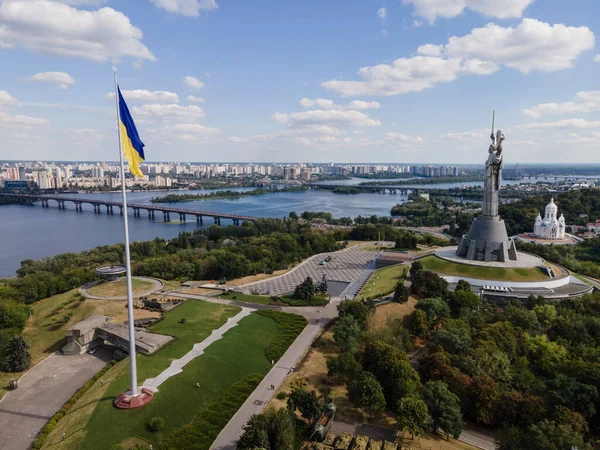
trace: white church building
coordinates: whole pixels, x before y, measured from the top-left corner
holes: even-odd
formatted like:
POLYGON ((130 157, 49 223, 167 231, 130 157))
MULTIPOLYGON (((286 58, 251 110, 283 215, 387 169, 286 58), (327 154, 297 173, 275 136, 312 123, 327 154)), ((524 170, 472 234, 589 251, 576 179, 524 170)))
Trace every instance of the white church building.
POLYGON ((534 236, 543 239, 555 239, 560 240, 565 239, 565 220, 563 215, 557 218, 558 209, 552 198, 545 209, 545 214, 543 218, 539 213, 536 219, 534 226, 534 236))

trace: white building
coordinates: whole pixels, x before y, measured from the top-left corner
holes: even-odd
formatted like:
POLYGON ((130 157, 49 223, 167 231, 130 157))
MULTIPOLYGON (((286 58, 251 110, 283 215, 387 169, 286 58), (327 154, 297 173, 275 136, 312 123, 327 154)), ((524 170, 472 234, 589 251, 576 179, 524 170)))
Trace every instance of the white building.
POLYGON ((545 215, 543 219, 539 213, 534 224, 534 236, 543 239, 565 239, 565 220, 562 214, 557 220, 557 207, 554 203, 553 199, 551 199, 549 204, 545 207, 545 215))

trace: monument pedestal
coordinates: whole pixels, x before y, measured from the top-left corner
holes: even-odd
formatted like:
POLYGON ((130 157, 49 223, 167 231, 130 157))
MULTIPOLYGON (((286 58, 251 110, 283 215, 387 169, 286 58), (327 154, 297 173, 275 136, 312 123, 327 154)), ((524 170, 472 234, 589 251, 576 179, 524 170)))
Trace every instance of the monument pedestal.
POLYGON ((143 406, 152 401, 153 397, 153 392, 148 389, 144 388, 140 388, 138 395, 134 396, 130 396, 130 390, 126 391, 115 399, 114 406, 120 409, 134 409, 139 408, 143 406))
POLYGON ((474 219, 468 234, 462 238, 461 242, 456 252, 457 256, 465 258, 469 260, 486 261, 498 261, 503 262, 517 259, 516 245, 508 236, 504 221, 497 216, 483 216, 478 218, 474 219))

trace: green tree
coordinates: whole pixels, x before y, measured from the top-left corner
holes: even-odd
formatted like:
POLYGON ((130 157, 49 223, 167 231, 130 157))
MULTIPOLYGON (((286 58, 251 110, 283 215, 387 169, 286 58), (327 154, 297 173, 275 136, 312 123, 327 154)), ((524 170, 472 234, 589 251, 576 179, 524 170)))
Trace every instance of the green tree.
POLYGON ((499 397, 499 393, 498 388, 494 380, 488 376, 475 376, 472 380, 469 390, 466 412, 471 419, 484 424, 491 425, 495 425, 495 413, 496 403, 499 397))
POLYGON ((587 445, 584 441, 582 436, 567 425, 557 425, 556 422, 545 419, 542 421, 530 426, 526 434, 526 441, 528 444, 528 449, 535 450, 569 450, 575 448, 579 450, 591 450, 591 446, 587 445))
POLYGON ((287 404, 290 411, 294 411, 297 409, 306 420, 311 424, 318 416, 321 412, 321 406, 316 391, 310 391, 303 389, 296 389, 291 392, 288 398, 287 404))
POLYGON ((479 304, 479 296, 470 290, 456 290, 448 294, 448 302, 450 309, 454 315, 458 316, 464 309, 468 310, 472 310, 476 308, 479 304))
POLYGON ((447 435, 451 435, 457 439, 460 435, 464 426, 462 418, 459 399, 456 395, 449 391, 447 385, 440 381, 428 381, 423 388, 423 398, 428 407, 432 420, 432 428, 435 433, 439 428, 447 435))
POLYGON ((407 326, 412 336, 423 338, 427 337, 429 330, 427 315, 423 310, 415 309, 408 318, 407 326))
POLYGON ((431 429, 432 420, 429 414, 427 405, 421 398, 416 395, 411 394, 404 397, 398 402, 397 409, 398 413, 397 418, 397 423, 400 430, 405 430, 409 432, 414 440, 414 434, 420 435, 427 430, 431 429))
POLYGON ((455 293, 457 291, 465 291, 472 292, 470 283, 467 281, 462 279, 460 280, 459 280, 455 289, 455 293))
POLYGON ((348 389, 348 396, 358 407, 366 409, 373 418, 375 413, 382 411, 385 407, 386 403, 382 387, 373 374, 369 372, 362 372, 357 379, 351 382, 348 389))
POLYGON ((409 289, 405 286, 403 281, 398 281, 396 285, 394 290, 393 301, 399 303, 405 303, 408 301, 409 297, 409 289))
POLYGON ((342 318, 348 315, 352 316, 358 323, 363 330, 367 328, 368 319, 372 312, 367 305, 363 302, 359 300, 345 300, 341 302, 337 306, 339 317, 342 318))
POLYGON ((311 277, 309 276, 301 283, 296 287, 293 294, 293 298, 299 300, 311 301, 314 297, 315 291, 315 285, 311 277))
POLYGON ((416 308, 421 310, 426 313, 428 322, 430 327, 439 323, 443 319, 449 317, 450 311, 447 303, 440 298, 426 298, 421 300, 417 303, 416 308))
POLYGON ((340 381, 348 382, 354 379, 358 376, 362 369, 360 364, 351 352, 345 352, 337 356, 333 357, 327 359, 328 375, 329 376, 340 381))
POLYGON ((28 351, 30 347, 22 336, 18 335, 14 335, 9 341, 5 349, 5 367, 7 372, 18 372, 26 370, 30 367, 31 357, 28 351))
POLYGON ((289 411, 283 408, 278 410, 271 408, 259 415, 253 415, 248 422, 243 428, 244 432, 237 443, 240 450, 248 450, 258 448, 262 448, 266 450, 287 450, 294 448, 295 434, 295 423, 289 411))
POLYGON ((359 347, 359 340, 361 333, 361 329, 359 324, 353 316, 347 315, 341 318, 340 318, 333 331, 334 340, 343 352, 356 352, 359 347))
POLYGON ((533 308, 533 310, 537 317, 539 322, 546 328, 550 327, 556 318, 558 314, 555 305, 545 304, 543 305, 538 305, 533 308))

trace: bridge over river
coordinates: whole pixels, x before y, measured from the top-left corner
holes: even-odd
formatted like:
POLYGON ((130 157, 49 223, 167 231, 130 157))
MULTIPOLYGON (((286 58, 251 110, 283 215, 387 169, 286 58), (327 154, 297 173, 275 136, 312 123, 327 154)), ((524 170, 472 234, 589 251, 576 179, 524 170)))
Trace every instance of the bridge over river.
MULTIPOLYGON (((170 214, 179 215, 179 221, 186 221, 186 216, 191 216, 195 217, 198 225, 203 224, 203 217, 209 217, 214 219, 214 223, 220 225, 222 219, 227 219, 232 220, 235 225, 239 225, 242 221, 255 221, 260 218, 257 217, 206 211, 141 204, 128 203, 127 207, 132 209, 135 217, 140 217, 142 209, 146 211, 149 218, 154 220, 156 212, 162 213, 165 221, 170 221, 170 214)), ((41 202, 41 206, 45 208, 49 207, 49 202, 53 201, 57 203, 59 209, 65 209, 65 202, 72 202, 75 206, 75 211, 82 211, 82 204, 88 204, 92 205, 94 209, 94 213, 101 214, 102 208, 106 208, 106 213, 112 215, 117 207, 121 216, 123 213, 123 206, 122 202, 90 199, 57 195, 45 195, 6 193, 2 193, 0 196, 15 198, 21 203, 26 204, 32 204, 35 202, 41 202)))
POLYGON ((414 187, 398 185, 387 185, 379 184, 367 185, 363 184, 355 185, 330 184, 320 183, 306 183, 302 185, 310 189, 331 190, 349 188, 347 189, 358 190, 367 193, 383 193, 395 194, 399 193, 403 195, 406 195, 411 192, 428 192, 434 188, 430 188, 414 187))

